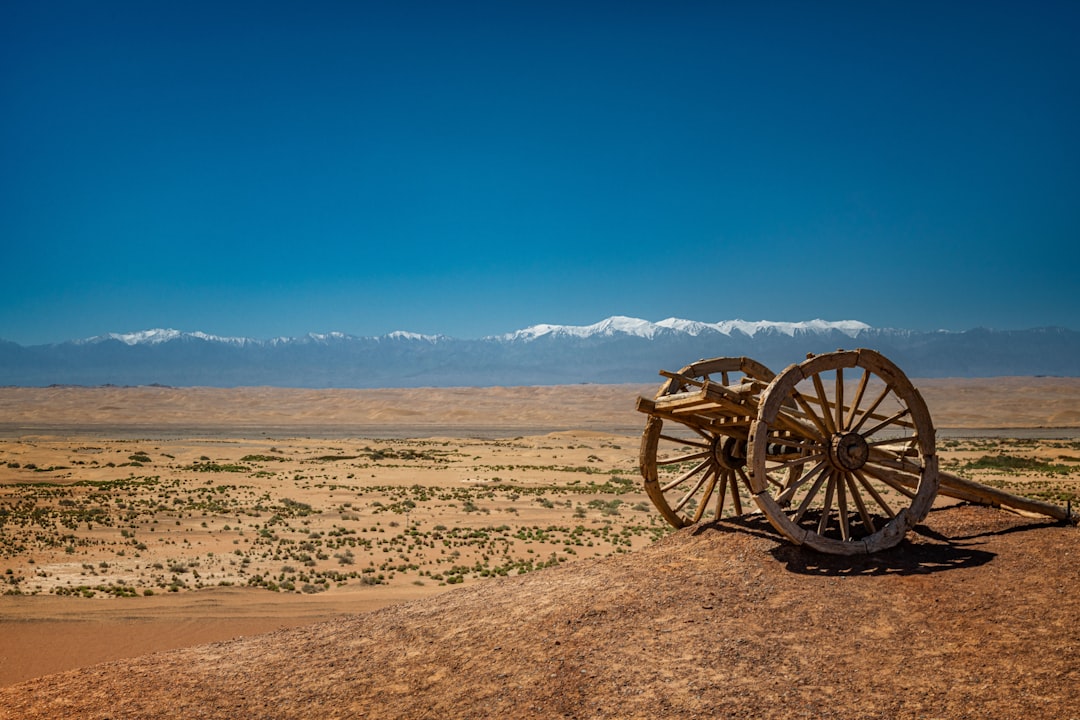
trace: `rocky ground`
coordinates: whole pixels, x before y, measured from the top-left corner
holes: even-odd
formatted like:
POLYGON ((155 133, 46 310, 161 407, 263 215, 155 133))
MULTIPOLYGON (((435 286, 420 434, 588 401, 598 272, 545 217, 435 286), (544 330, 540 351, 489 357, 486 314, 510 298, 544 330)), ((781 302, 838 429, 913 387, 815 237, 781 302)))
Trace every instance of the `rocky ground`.
POLYGON ((850 559, 817 555, 782 542, 758 516, 681 530, 633 553, 577 561, 521 576, 493 579, 431 597, 299 628, 97 665, 0 689, 0 718, 294 718, 327 717, 433 718, 462 717, 675 718, 1080 718, 1080 529, 979 507, 938 508, 900 547, 872 558, 850 559))

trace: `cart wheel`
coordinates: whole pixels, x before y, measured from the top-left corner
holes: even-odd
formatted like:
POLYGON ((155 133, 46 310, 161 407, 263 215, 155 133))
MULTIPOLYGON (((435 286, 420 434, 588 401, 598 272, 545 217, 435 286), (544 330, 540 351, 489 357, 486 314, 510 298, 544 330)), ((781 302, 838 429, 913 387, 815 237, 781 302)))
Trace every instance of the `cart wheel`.
MULTIPOLYGON (((645 489, 653 503, 672 526, 679 528, 705 520, 721 517, 727 504, 734 514, 743 514, 742 487, 748 500, 751 495, 746 465, 746 444, 753 411, 749 410, 745 417, 726 418, 721 429, 714 423, 699 423, 688 417, 686 423, 671 417, 650 414, 643 433, 639 459, 645 489)), ((748 358, 715 358, 694 363, 679 371, 679 376, 701 382, 717 382, 730 387, 750 381, 767 383, 775 376, 768 368, 748 358)), ((699 390, 697 385, 675 377, 661 386, 656 398, 699 390)))
POLYGON ((788 539, 826 553, 848 555, 873 552, 897 545, 911 527, 925 518, 937 492, 939 483, 933 423, 922 397, 900 369, 877 352, 866 349, 834 352, 813 357, 780 373, 762 393, 757 418, 750 432, 748 453, 754 499, 776 529, 788 539))

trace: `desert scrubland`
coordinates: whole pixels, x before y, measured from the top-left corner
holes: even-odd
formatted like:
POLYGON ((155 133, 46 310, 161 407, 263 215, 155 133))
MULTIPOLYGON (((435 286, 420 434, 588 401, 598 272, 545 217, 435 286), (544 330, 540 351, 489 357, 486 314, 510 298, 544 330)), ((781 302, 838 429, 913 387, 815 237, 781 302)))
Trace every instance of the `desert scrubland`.
MULTIPOLYGON (((637 466, 639 416, 633 399, 653 389, 637 386, 566 386, 562 387, 351 391, 344 390, 117 388, 0 388, 0 648, 0 685, 91 663, 299 625, 552 567, 638 550, 670 532, 641 489, 637 466)), ((988 484, 1062 503, 1074 501, 1080 491, 1080 380, 1053 378, 919 381, 938 428, 943 468, 988 484)))

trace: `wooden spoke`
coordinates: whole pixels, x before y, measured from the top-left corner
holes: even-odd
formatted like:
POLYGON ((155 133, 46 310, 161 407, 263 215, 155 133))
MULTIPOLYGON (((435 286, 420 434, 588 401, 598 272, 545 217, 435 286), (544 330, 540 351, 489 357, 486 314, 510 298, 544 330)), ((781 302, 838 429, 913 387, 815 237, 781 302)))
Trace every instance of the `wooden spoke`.
POLYGON ((697 524, 701 519, 710 499, 715 487, 718 475, 714 473, 711 475, 693 516, 692 523, 697 524))
POLYGON ((831 475, 831 471, 826 471, 819 475, 817 480, 813 484, 800 504, 793 517, 793 521, 796 523, 800 522, 803 516, 808 509, 813 499, 819 491, 821 486, 831 475))
POLYGON ((780 435, 770 434, 767 439, 768 443, 795 448, 801 450, 815 450, 820 451, 824 449, 824 444, 811 440, 794 440, 780 435))
POLYGON ((675 464, 710 456, 711 454, 711 450, 706 450, 704 451, 695 453, 688 455, 673 458, 669 458, 661 460, 657 460, 657 465, 661 466, 675 464))
POLYGON ((836 485, 834 473, 830 473, 827 483, 824 503, 818 523, 817 528, 818 535, 823 535, 827 527, 836 485))
POLYGON ((789 432, 801 437, 823 443, 825 442, 826 434, 822 431, 812 422, 809 424, 800 419, 806 416, 801 414, 797 415, 786 411, 776 418, 775 424, 778 430, 789 432))
POLYGON ((816 373, 812 376, 812 381, 820 404, 822 413, 822 418, 825 424, 827 431, 826 435, 831 435, 836 432, 836 428, 833 422, 833 413, 831 405, 826 396, 824 387, 820 375, 816 373))
MULTIPOLYGON (((642 436, 639 463, 646 493, 668 523, 676 528, 707 520, 715 510, 717 518, 724 516, 725 504, 740 503, 737 496, 728 502, 729 487, 737 494, 739 477, 727 464, 732 458, 722 461, 717 445, 733 439, 745 444, 758 411, 758 398, 775 376, 769 369, 746 357, 722 357, 696 361, 675 372, 660 371, 664 380, 653 399, 639 398, 636 408, 649 416, 642 436)), ((741 504, 736 504, 735 511, 742 512, 741 504)))
POLYGON ((732 477, 731 488, 731 497, 734 511, 736 515, 742 515, 744 512, 740 494, 737 482, 732 477))
POLYGON ((700 428, 696 426, 690 426, 692 430, 704 439, 711 442, 714 436, 700 428))
POLYGON ((709 477, 714 476, 714 471, 711 467, 702 477, 698 479, 696 483, 672 509, 676 512, 679 512, 698 491, 709 477))
MULTIPOLYGON (((734 503, 737 509, 738 514, 742 514, 742 509, 741 497, 738 485, 733 476, 732 487, 734 503)), ((745 488, 752 494, 752 486, 749 478, 742 468, 737 468, 735 472, 742 481, 745 488)))
POLYGON ((851 496, 855 503, 864 525, 871 534, 876 532, 876 527, 867 509, 861 493, 859 491, 854 476, 850 473, 846 473, 845 477, 851 496))
POLYGON ((758 414, 748 436, 747 455, 757 503, 772 525, 789 540, 824 552, 846 555, 871 552, 894 546, 928 512, 939 484, 932 422, 921 395, 897 367, 874 350, 862 349, 813 355, 775 377, 758 400, 758 414), (789 472, 784 488, 777 490, 771 476, 781 479, 789 472))
POLYGON ((837 472, 835 476, 836 480, 836 486, 837 502, 841 535, 841 539, 845 542, 849 541, 851 537, 849 522, 847 502, 847 491, 844 473, 837 472))
POLYGON ((921 475, 924 469, 922 465, 915 463, 898 453, 876 449, 873 455, 871 455, 870 464, 876 464, 901 473, 905 473, 913 475, 921 475), (876 453, 881 452, 880 456, 876 453))
POLYGON ((908 488, 908 482, 905 478, 903 482, 898 479, 899 473, 895 473, 885 468, 876 467, 866 464, 861 470, 893 488, 893 489, 911 499, 915 498, 916 494, 908 488))
POLYGON ((858 407, 862 400, 871 373, 869 369, 864 369, 862 377, 857 388, 854 400, 848 410, 847 416, 843 425, 844 430, 850 429, 857 411, 858 407))
POLYGON ((888 504, 861 472, 856 470, 852 473, 857 479, 870 494, 878 505, 883 509, 890 519, 895 517, 896 514, 888 504))
POLYGON ((717 520, 721 519, 725 500, 725 495, 730 479, 726 474, 720 483, 717 495, 717 501, 715 513, 715 517, 717 520))
POLYGON ((669 483, 661 488, 663 492, 666 492, 685 482, 711 464, 711 459, 708 459, 675 480, 669 483))
POLYGON ((900 438, 885 439, 867 443, 868 447, 878 447, 903 443, 908 446, 909 450, 918 440, 918 435, 913 435, 900 438))
POLYGON ((787 487, 776 499, 781 506, 785 506, 790 502, 797 490, 821 473, 826 467, 827 463, 823 461, 818 464, 802 477, 787 487))
POLYGON ((825 457, 824 453, 818 453, 810 455, 803 455, 791 460, 780 462, 778 464, 771 466, 770 470, 775 471, 783 470, 805 464, 808 462, 820 460, 825 457))
POLYGON ((905 408, 892 416, 884 420, 870 429, 860 433, 865 437, 869 437, 881 429, 910 414, 910 409, 905 407, 905 408))
POLYGON ((823 420, 818 415, 807 400, 802 393, 795 391, 794 398, 799 406, 817 429, 822 439, 828 437, 832 434, 823 420))
POLYGON ((858 423, 854 427, 850 428, 852 432, 859 432, 859 430, 862 426, 872 415, 874 411, 882 403, 892 390, 891 385, 886 385, 881 393, 865 412, 861 416, 858 423))
MULTIPOLYGON (((766 482, 774 486, 779 489, 783 488, 785 484, 766 472, 765 477, 766 482)), ((751 495, 753 494, 753 486, 748 476, 740 468, 738 471, 746 486, 751 495)))
POLYGON ((706 448, 710 448, 711 445, 673 436, 661 434, 660 438, 671 442, 688 446, 706 448))
POLYGON ((843 428, 844 391, 843 380, 843 369, 839 366, 836 370, 835 385, 835 410, 836 414, 835 423, 835 429, 838 431, 843 428))

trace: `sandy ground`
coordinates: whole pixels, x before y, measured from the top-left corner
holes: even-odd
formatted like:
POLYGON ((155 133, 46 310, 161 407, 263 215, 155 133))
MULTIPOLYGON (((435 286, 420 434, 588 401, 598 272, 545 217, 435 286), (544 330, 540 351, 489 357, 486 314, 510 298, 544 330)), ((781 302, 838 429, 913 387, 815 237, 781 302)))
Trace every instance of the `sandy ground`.
POLYGON ((359 718, 754 718, 1066 720, 1080 719, 1080 622, 1080 556, 1076 551, 1078 528, 1027 519, 989 508, 961 507, 935 511, 901 546, 868 558, 820 556, 782 542, 758 517, 684 529, 632 554, 587 560, 517 577, 501 578, 422 600, 272 633, 108 663, 0 689, 0 718, 359 718))
MULTIPOLYGON (((637 470, 638 432, 644 419, 633 410, 636 395, 653 390, 636 386, 575 386, 569 387, 359 391, 318 391, 253 388, 230 390, 150 388, 0 388, 0 574, 0 686, 89 664, 308 624, 551 567, 639 551, 669 532, 641 490, 637 470)), ((952 439, 939 443, 945 467, 984 481, 1053 498, 1071 496, 1078 480, 1080 421, 1080 380, 1044 378, 919 382, 939 428, 1022 428, 1026 439, 952 439), (1002 453, 1053 465, 1055 473, 971 467, 980 457, 1002 453), (1040 439, 1040 428, 1058 428, 1053 439, 1040 439)))

